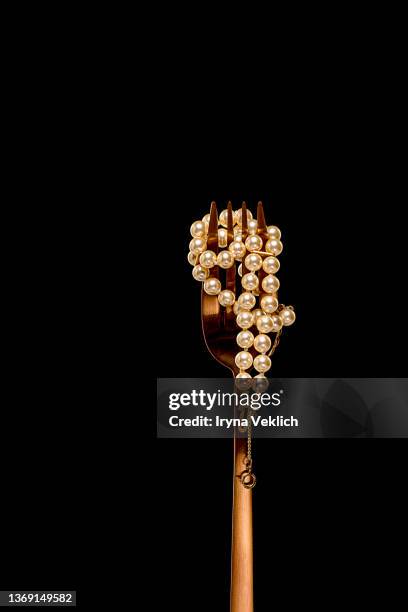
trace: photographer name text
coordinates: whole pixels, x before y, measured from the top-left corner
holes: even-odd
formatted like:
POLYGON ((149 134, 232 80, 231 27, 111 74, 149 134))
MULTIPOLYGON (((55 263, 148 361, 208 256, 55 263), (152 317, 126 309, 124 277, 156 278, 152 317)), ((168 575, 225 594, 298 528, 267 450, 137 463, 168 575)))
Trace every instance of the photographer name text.
POLYGON ((173 414, 169 419, 170 426, 175 427, 217 427, 229 429, 235 427, 249 427, 249 421, 253 427, 299 427, 299 423, 298 419, 292 416, 288 417, 279 416, 271 417, 251 416, 249 418, 226 418, 218 416, 214 417, 202 416, 196 416, 192 418, 183 418, 173 414))

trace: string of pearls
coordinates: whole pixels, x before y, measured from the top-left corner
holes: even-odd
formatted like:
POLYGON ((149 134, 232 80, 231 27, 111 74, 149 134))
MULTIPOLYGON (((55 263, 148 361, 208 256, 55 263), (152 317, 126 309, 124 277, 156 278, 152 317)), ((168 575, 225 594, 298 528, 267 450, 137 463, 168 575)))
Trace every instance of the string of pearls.
POLYGON ((221 249, 218 254, 207 248, 207 238, 210 215, 206 214, 201 221, 196 221, 191 225, 190 232, 192 236, 189 246, 188 262, 193 266, 192 274, 195 280, 203 283, 204 290, 208 295, 217 296, 221 306, 233 309, 238 330, 236 341, 240 349, 235 356, 235 362, 239 370, 237 379, 252 379, 251 375, 248 371, 253 367, 257 373, 254 378, 265 378, 265 374, 271 367, 271 360, 268 353, 272 345, 269 333, 278 333, 282 328, 293 324, 296 317, 293 307, 279 304, 277 293, 281 284, 276 275, 280 268, 278 257, 282 252, 281 232, 278 227, 272 225, 267 227, 268 239, 264 242, 257 232, 257 222, 253 217, 251 211, 247 209, 247 223, 248 235, 244 242, 242 235, 242 209, 233 212, 234 240, 228 245, 228 212, 226 208, 219 214, 218 245, 221 249), (220 280, 211 274, 211 270, 217 266, 224 269, 228 269, 238 263, 238 273, 241 277, 242 292, 238 297, 230 290, 222 288, 220 280), (257 272, 262 270, 267 274, 260 284, 257 272), (249 272, 242 275, 242 261, 249 272), (256 336, 250 329, 255 327, 256 336))

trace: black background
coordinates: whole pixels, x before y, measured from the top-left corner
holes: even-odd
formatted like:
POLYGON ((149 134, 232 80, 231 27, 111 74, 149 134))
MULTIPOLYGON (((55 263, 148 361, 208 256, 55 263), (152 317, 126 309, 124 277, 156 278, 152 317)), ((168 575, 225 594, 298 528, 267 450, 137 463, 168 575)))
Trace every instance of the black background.
MULTIPOLYGON (((143 369, 161 376, 221 376, 226 373, 207 353, 201 336, 199 287, 187 262, 190 224, 208 211, 211 199, 222 209, 230 198, 236 208, 245 199, 251 209, 262 199, 268 221, 281 227, 285 249, 281 259, 281 299, 296 306, 297 323, 285 333, 272 367, 275 376, 404 376, 406 335, 406 230, 401 85, 397 64, 398 36, 391 43, 389 62, 384 59, 384 39, 373 30, 368 46, 356 35, 342 33, 332 42, 332 30, 294 32, 295 16, 280 24, 261 19, 239 28, 228 21, 221 26, 217 11, 199 37, 188 28, 156 48, 157 58, 143 49, 129 72, 120 73, 121 62, 113 62, 111 89, 106 86, 112 53, 92 44, 91 62, 73 56, 71 33, 67 38, 68 57, 46 44, 36 62, 37 43, 23 56, 15 74, 27 89, 22 97, 14 87, 17 120, 12 122, 14 148, 7 157, 19 163, 8 204, 14 220, 5 225, 10 242, 4 256, 4 275, 10 274, 3 304, 9 307, 3 323, 11 338, 5 357, 0 454, 2 481, 1 497, 0 587, 20 589, 77 589, 84 608, 92 598, 106 599, 100 588, 135 592, 148 555, 153 558, 153 585, 142 590, 157 609, 228 610, 232 461, 230 441, 154 440, 154 395, 150 401, 153 449, 144 449, 146 433, 129 425, 140 362, 141 328, 148 330, 152 359, 143 369), (133 281, 155 250, 157 255, 153 306, 146 288, 133 281), (150 515, 142 521, 123 517, 132 497, 150 515), (116 364, 125 355, 124 366, 112 400, 105 395, 116 364), (126 302, 142 308, 142 318, 123 319, 126 302), (132 384, 127 401, 118 396, 126 380, 132 384), (140 259, 141 237, 146 237, 147 260, 140 259), (124 460, 123 452, 135 449, 138 457, 124 460), (123 106, 130 97, 132 109, 124 119, 123 106), (134 101, 126 87, 129 82, 138 90, 134 101), (130 466, 131 475, 122 483, 122 473, 130 466), (147 549, 141 552, 141 539, 147 536, 147 549), (138 290, 124 296, 123 287, 138 290), (129 430, 132 442, 123 441, 129 430)), ((399 553, 406 544, 404 491, 406 456, 403 440, 258 440, 253 448, 258 483, 254 493, 256 610, 271 610, 282 595, 288 607, 294 603, 331 605, 357 590, 363 603, 384 593, 390 606, 401 584, 399 553)))

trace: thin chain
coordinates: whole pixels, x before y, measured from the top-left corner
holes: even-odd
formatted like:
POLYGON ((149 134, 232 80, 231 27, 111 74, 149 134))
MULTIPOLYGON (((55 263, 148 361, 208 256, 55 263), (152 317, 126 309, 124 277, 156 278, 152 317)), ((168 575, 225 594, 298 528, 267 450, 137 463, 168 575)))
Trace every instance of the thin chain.
POLYGON ((251 418, 252 412, 250 409, 248 412, 248 418, 247 439, 247 457, 251 462, 252 460, 252 433, 251 431, 252 427, 252 423, 251 418))
POLYGON ((252 470, 252 449, 251 426, 251 416, 252 412, 249 407, 248 412, 247 443, 247 453, 243 461, 245 468, 243 472, 238 476, 240 479, 242 484, 245 488, 250 489, 254 488, 256 482, 256 478, 252 470))

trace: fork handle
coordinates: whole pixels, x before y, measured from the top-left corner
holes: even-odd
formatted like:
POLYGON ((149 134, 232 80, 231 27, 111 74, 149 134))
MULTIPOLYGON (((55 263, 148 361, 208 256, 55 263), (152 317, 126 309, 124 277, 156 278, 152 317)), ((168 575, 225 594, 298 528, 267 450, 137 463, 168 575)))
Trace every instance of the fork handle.
POLYGON ((246 455, 246 440, 234 435, 234 470, 233 493, 232 532, 231 577, 230 612, 253 612, 253 544, 252 521, 252 489, 246 489, 237 477, 244 469, 243 462, 246 455))

